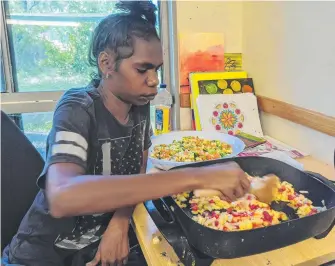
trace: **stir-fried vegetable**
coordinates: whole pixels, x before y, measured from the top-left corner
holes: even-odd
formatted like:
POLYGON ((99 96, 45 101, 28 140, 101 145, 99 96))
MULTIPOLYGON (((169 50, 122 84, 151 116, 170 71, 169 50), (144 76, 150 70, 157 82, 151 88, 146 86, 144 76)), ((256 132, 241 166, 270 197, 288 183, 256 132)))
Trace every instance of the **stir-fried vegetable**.
MULTIPOLYGON (((268 204, 258 201, 255 196, 251 194, 247 194, 243 197, 233 202, 229 202, 222 200, 217 196, 209 197, 190 197, 189 191, 173 196, 177 204, 182 208, 190 208, 193 215, 193 219, 197 222, 203 225, 217 230, 228 231, 237 231, 253 229, 264 227, 277 224, 288 219, 287 215, 283 212, 273 210, 268 204)), ((292 184, 285 182, 278 182, 275 194, 275 201, 284 201, 288 202, 288 206, 292 207, 296 212, 299 217, 303 217, 317 213, 319 211, 312 204, 312 202, 303 195, 295 192, 292 184)))
POLYGON ((166 145, 167 144, 156 145, 151 156, 154 158, 173 161, 182 162, 190 162, 203 161, 222 158, 232 153, 232 147, 228 144, 218 140, 208 140, 197 137, 192 136, 183 137, 181 141, 174 140, 172 144, 166 145))

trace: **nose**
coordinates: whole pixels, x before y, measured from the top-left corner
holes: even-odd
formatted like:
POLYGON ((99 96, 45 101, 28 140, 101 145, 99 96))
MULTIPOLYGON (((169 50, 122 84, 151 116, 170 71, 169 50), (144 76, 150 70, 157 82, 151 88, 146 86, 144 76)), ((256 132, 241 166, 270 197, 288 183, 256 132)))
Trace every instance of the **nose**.
POLYGON ((147 85, 150 87, 157 87, 159 83, 158 74, 156 71, 152 70, 148 72, 150 73, 149 74, 147 80, 147 85))

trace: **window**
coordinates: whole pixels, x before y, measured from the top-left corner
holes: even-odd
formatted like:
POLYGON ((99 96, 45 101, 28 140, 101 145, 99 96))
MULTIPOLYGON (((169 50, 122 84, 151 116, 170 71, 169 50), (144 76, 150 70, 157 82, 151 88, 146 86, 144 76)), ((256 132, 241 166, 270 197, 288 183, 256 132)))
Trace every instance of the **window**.
POLYGON ((113 12, 114 6, 114 2, 108 1, 9 1, 6 10, 6 19, 9 36, 9 40, 13 65, 15 66, 14 81, 15 89, 20 92, 64 90, 73 87, 78 87, 88 84, 91 70, 87 63, 87 54, 91 34, 97 22, 108 14, 113 12))
MULTIPOLYGON (((88 65, 87 57, 91 35, 94 28, 101 19, 114 12, 115 1, 105 0, 86 1, 88 0, 28 1, 21 1, 0 1, 1 9, 1 32, 6 34, 1 34, 1 92, 6 92, 1 95, 2 108, 6 113, 11 114, 15 121, 44 156, 45 148, 45 140, 51 126, 52 114, 56 103, 66 89, 85 86, 89 82, 93 69, 88 65)), ((156 5, 160 6, 158 0, 152 0, 156 5)))
POLYGON ((10 116, 11 118, 23 131, 28 139, 29 139, 44 159, 46 158, 46 147, 47 137, 50 130, 52 126, 52 120, 53 112, 42 112, 44 113, 37 112, 39 113, 34 113, 12 114, 10 116))
POLYGON ((88 1, 80 0, 82 1, 8 1, 5 7, 6 13, 6 21, 7 25, 12 63, 15 70, 14 75, 14 85, 16 90, 20 92, 65 90, 72 87, 79 87, 88 83, 90 79, 90 75, 93 71, 87 63, 87 57, 91 35, 93 30, 98 22, 108 14, 113 13, 115 2, 106 0, 88 1))

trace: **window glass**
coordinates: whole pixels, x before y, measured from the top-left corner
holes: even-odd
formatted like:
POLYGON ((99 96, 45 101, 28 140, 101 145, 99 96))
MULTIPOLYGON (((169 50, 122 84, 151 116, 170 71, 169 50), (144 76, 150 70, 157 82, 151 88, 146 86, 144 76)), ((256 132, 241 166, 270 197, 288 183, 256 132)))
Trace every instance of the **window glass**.
POLYGON ((45 157, 47 137, 51 129, 52 125, 53 112, 44 112, 40 113, 32 113, 14 114, 10 116, 13 120, 20 128, 42 156, 44 160, 45 157))
POLYGON ((93 70, 88 64, 87 56, 92 32, 98 22, 107 15, 114 12, 115 1, 104 0, 86 1, 87 0, 75 1, 10 1, 6 2, 6 19, 9 36, 11 55, 13 63, 14 81, 16 90, 21 92, 65 90, 73 87, 82 87, 88 83, 93 70))
MULTIPOLYGON (((12 62, 13 77, 15 92, 26 92, 66 90, 70 88, 85 86, 89 81, 93 70, 88 64, 87 56, 92 32, 101 19, 115 11, 115 1, 105 0, 96 0, 92 1, 82 0, 61 1, 47 0, 43 1, 4 1, 8 34, 9 51, 12 62)), ((14 114, 10 116, 27 136, 41 154, 45 158, 46 139, 52 125, 52 118, 53 112, 44 112, 42 113, 30 113, 14 114)), ((6 91, 3 65, 1 57, 1 92, 6 91)), ((158 0, 152 0, 156 4, 159 9, 158 0)), ((162 72, 159 70, 159 78, 161 79, 162 72)), ((157 27, 159 33, 159 21, 157 27)))

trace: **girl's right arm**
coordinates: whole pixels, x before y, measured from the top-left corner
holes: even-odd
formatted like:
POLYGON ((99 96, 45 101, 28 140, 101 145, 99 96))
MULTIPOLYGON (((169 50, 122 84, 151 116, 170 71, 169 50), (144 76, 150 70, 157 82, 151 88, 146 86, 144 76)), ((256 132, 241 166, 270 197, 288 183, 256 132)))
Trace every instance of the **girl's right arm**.
POLYGON ((179 170, 155 173, 124 176, 98 176, 84 175, 84 169, 77 165, 72 163, 58 163, 50 165, 47 174, 47 195, 51 214, 55 217, 73 216, 98 213, 109 212, 119 208, 134 205, 144 201, 178 193, 202 188, 215 189, 221 191, 224 196, 230 199, 241 196, 249 189, 249 181, 245 174, 236 163, 230 162, 223 164, 218 164, 213 166, 197 168, 187 168, 179 170))

